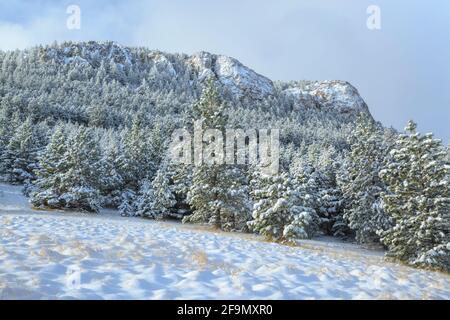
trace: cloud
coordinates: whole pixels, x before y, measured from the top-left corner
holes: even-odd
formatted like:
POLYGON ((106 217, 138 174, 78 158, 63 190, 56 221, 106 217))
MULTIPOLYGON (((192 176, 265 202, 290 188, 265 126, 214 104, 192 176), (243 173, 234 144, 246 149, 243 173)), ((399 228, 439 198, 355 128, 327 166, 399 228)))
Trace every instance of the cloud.
POLYGON ((28 33, 21 25, 15 24, 4 23, 0 23, 0 38, 1 40, 0 45, 0 49, 5 50, 12 50, 18 48, 23 48, 29 45, 30 41, 28 38, 28 33))

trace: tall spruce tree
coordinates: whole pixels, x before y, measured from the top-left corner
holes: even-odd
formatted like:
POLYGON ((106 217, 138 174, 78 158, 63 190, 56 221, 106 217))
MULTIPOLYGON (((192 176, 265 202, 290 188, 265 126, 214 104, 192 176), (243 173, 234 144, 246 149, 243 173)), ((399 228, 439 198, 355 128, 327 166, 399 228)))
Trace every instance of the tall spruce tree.
POLYGON ((383 133, 382 129, 376 126, 373 121, 364 116, 360 116, 355 129, 349 138, 349 142, 351 149, 346 158, 338 176, 338 183, 342 191, 344 200, 344 218, 348 223, 349 227, 356 232, 356 239, 358 243, 366 244, 370 244, 379 242, 379 234, 391 227, 392 223, 391 219, 384 211, 381 200, 381 193, 385 191, 386 187, 379 176, 381 170, 385 159, 389 151, 390 147, 383 139, 383 133))
POLYGON ((30 182, 34 177, 34 172, 37 159, 37 153, 39 149, 39 143, 35 138, 33 130, 33 123, 29 117, 25 122, 16 129, 3 153, 2 162, 5 176, 7 177, 7 181, 13 183, 21 183, 30 182))
MULTIPOLYGON (((5 181, 12 182, 13 177, 12 174, 12 166, 15 159, 14 154, 10 149, 10 142, 14 135, 16 131, 16 129, 20 127, 21 121, 19 113, 11 113, 9 109, 4 107, 0 104, 1 109, 0 110, 0 179, 5 181)), ((17 146, 17 143, 13 144, 17 146)))
POLYGON ((120 158, 120 174, 124 180, 124 184, 131 190, 137 191, 142 180, 148 177, 152 177, 155 172, 155 165, 152 157, 149 138, 150 138, 149 130, 142 126, 140 119, 134 118, 131 129, 126 129, 123 141, 123 147, 122 154, 120 158))
MULTIPOLYGON (((214 163, 203 163, 194 167, 192 184, 188 191, 187 200, 193 211, 192 215, 185 217, 182 221, 193 223, 207 223, 212 225, 217 228, 229 231, 236 230, 246 230, 246 223, 250 217, 249 200, 246 183, 244 169, 237 165, 225 165, 218 154, 210 155, 214 163)), ((227 119, 225 112, 225 106, 221 99, 213 80, 209 80, 200 100, 193 106, 194 118, 202 121, 204 128, 211 129, 217 129, 223 137, 227 119)), ((205 142, 203 138, 202 145, 202 149, 207 150, 210 145, 217 141, 210 140, 205 142)))
POLYGON ((63 176, 67 170, 67 166, 65 159, 67 148, 66 142, 67 138, 67 135, 62 126, 57 126, 51 137, 50 141, 39 160, 39 167, 36 173, 37 177, 35 184, 35 190, 31 195, 31 203, 36 207, 60 208, 64 206, 59 196, 65 192, 62 184, 63 176))
POLYGON ((409 264, 450 271, 450 167, 446 158, 446 152, 440 140, 434 139, 432 134, 422 135, 416 132, 416 124, 410 120, 406 128, 407 133, 400 135, 391 153, 385 169, 380 172, 380 176, 387 185, 389 191, 382 195, 386 212, 394 219, 395 223, 394 227, 382 233, 382 242, 389 248, 388 255, 409 264))
POLYGON ((167 163, 163 163, 158 170, 152 182, 146 181, 143 183, 138 194, 136 215, 156 219, 163 219, 169 217, 177 203, 170 176, 167 163))
POLYGON ((123 179, 120 173, 120 154, 117 145, 110 145, 104 150, 102 154, 102 158, 100 162, 100 167, 101 177, 99 177, 100 185, 100 190, 101 194, 104 198, 104 202, 105 206, 113 207, 117 208, 120 204, 121 200, 121 192, 123 185, 123 179))

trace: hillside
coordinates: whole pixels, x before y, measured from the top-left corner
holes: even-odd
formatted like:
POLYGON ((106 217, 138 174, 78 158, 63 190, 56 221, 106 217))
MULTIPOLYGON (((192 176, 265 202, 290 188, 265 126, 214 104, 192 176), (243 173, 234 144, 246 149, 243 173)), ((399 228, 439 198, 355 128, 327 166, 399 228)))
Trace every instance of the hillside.
MULTIPOLYGON (((40 96, 58 96, 54 101, 46 101, 47 107, 61 109, 72 107, 80 114, 95 103, 105 104, 114 111, 115 102, 105 97, 106 91, 120 95, 143 95, 147 97, 146 105, 157 104, 163 99, 170 99, 173 105, 182 105, 197 99, 205 80, 212 78, 217 80, 230 102, 252 108, 256 106, 278 104, 278 112, 283 112, 311 108, 342 112, 369 113, 367 106, 354 87, 344 81, 311 81, 275 82, 259 74, 230 57, 203 52, 191 55, 173 54, 141 48, 128 48, 112 42, 87 42, 85 43, 67 43, 12 52, 0 52, 2 96, 12 98, 9 88, 20 91, 23 107, 31 102, 41 104, 40 96), (84 89, 98 94, 85 97, 79 96, 84 89), (58 95, 64 92, 72 94, 70 100, 64 99, 58 95), (173 94, 182 94, 182 98, 173 94), (86 84, 91 88, 83 88, 86 84), (36 82, 35 76, 41 81, 36 82)), ((133 103, 130 108, 137 107, 133 103)))

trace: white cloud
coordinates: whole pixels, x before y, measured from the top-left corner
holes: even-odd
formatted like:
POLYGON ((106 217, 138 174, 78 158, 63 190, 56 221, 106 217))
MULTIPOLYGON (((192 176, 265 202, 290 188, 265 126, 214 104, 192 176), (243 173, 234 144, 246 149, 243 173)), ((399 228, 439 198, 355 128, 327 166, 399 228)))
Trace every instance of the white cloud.
POLYGON ((19 48, 20 49, 27 47, 30 43, 30 42, 27 30, 22 26, 17 24, 5 23, 0 23, 0 50, 11 50, 19 48))

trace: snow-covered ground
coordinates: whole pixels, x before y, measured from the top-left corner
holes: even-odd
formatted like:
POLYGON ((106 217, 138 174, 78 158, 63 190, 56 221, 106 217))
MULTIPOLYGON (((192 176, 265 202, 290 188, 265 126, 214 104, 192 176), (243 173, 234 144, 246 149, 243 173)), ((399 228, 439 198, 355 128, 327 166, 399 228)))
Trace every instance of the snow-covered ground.
POLYGON ((0 299, 179 299, 450 299, 450 275, 413 269, 405 266, 385 262, 381 252, 364 250, 354 245, 322 240, 300 242, 300 247, 291 247, 265 242, 256 236, 212 232, 204 228, 177 224, 118 217, 112 211, 93 216, 88 214, 35 211, 29 209, 27 201, 20 193, 20 188, 0 184, 0 299))

